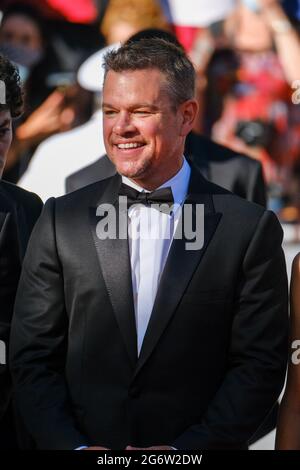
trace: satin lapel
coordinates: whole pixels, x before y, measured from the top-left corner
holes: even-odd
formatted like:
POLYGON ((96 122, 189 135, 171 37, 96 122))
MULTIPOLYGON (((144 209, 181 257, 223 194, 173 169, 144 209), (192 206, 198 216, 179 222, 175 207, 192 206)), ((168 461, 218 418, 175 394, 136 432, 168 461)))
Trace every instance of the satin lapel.
POLYGON ((100 266, 113 309, 129 356, 133 366, 135 367, 137 360, 137 341, 132 286, 131 269, 127 235, 127 230, 124 224, 127 219, 127 212, 124 217, 119 217, 118 190, 122 179, 118 176, 111 178, 111 183, 105 192, 90 209, 90 214, 91 228, 100 266), (96 232, 97 225, 102 218, 96 215, 97 207, 103 203, 115 205, 117 215, 116 222, 117 235, 116 239, 108 238, 100 240, 96 232), (126 234, 126 239, 120 239, 118 234, 122 232, 126 234))
MULTIPOLYGON (((135 374, 137 374, 148 359, 173 315, 182 297, 214 234, 221 218, 221 214, 215 212, 211 194, 199 193, 194 193, 191 191, 186 199, 185 204, 192 204, 193 208, 193 226, 195 226, 196 208, 196 204, 204 204, 204 242, 202 248, 198 250, 190 250, 186 249, 186 244, 190 241, 184 235, 180 240, 174 237, 161 279, 148 327, 144 339, 135 374)), ((194 172, 190 188, 195 186, 195 174, 194 172)), ((203 178, 196 177, 196 181, 201 185, 201 181, 206 182, 203 178)))

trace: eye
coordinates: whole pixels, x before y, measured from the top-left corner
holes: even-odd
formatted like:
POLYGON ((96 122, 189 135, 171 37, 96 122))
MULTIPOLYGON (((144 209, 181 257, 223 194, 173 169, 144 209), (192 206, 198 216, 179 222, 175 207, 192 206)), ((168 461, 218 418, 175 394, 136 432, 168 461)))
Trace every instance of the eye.
POLYGON ((113 116, 117 114, 117 111, 113 110, 105 110, 103 111, 104 115, 110 117, 108 116, 113 116))
POLYGON ((22 36, 21 41, 24 46, 30 46, 32 41, 32 37, 28 34, 22 36))
POLYGON ((3 39, 6 41, 12 41, 14 38, 14 33, 10 31, 3 31, 3 39))
POLYGON ((2 128, 4 129, 0 129, 0 136, 3 137, 11 130, 8 128, 2 128))
POLYGON ((134 113, 135 115, 139 115, 143 116, 142 115, 146 116, 151 114, 151 112, 147 110, 135 110, 134 113))

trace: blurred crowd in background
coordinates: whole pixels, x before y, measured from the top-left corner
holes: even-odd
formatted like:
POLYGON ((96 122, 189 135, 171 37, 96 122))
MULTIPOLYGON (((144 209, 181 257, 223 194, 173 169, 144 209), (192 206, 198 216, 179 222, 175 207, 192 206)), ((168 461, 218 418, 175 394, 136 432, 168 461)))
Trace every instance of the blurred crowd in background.
POLYGON ((25 94, 25 111, 22 117, 14 122, 14 140, 8 158, 3 179, 16 183, 38 194, 45 200, 49 197, 62 195, 65 191, 65 179, 72 173, 100 158, 105 152, 102 140, 100 103, 102 81, 99 51, 104 47, 126 41, 131 35, 148 28, 159 28, 174 34, 190 56, 197 70, 197 93, 200 109, 194 131, 262 162, 268 194, 268 206, 277 213, 281 221, 293 223, 300 220, 300 0, 130 0, 30 0, 24 1, 0 0, 0 51, 18 66, 25 94))

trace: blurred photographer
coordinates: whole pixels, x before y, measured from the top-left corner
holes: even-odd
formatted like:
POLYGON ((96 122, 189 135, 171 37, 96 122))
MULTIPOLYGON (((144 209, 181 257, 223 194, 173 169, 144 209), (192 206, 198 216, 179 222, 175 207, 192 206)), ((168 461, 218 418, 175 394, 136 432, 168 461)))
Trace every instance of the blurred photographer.
POLYGON ((209 53, 200 70, 200 76, 205 73, 206 81, 201 91, 204 103, 198 129, 210 136, 216 141, 237 151, 246 153, 262 162, 266 179, 271 191, 276 187, 276 193, 280 187, 280 200, 289 195, 291 178, 299 160, 300 138, 300 109, 292 103, 293 84, 300 76, 300 45, 297 31, 280 2, 276 0, 242 0, 230 16, 217 29, 211 28, 205 32, 206 41, 210 38, 210 47, 205 48, 209 53), (249 145, 249 136, 261 131, 263 126, 263 139, 255 140, 249 145))

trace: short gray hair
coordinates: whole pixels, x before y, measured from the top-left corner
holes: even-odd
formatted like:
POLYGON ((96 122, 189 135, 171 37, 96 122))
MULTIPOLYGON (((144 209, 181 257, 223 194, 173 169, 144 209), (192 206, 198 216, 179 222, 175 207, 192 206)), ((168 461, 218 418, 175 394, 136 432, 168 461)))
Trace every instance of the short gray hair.
POLYGON ((129 41, 116 50, 109 51, 104 58, 105 77, 110 70, 118 73, 126 71, 131 71, 147 69, 157 69, 165 75, 166 79, 166 88, 171 100, 172 105, 176 108, 182 103, 190 99, 194 98, 195 90, 195 69, 182 48, 164 39, 158 38, 145 38, 134 42, 129 41))

